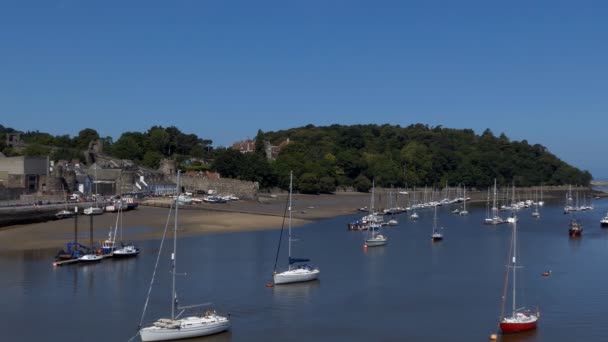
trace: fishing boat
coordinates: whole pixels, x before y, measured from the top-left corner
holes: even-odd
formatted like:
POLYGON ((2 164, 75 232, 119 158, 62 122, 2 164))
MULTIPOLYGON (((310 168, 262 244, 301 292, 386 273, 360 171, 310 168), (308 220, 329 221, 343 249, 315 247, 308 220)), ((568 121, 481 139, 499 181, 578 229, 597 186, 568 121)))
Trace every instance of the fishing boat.
POLYGON ((518 308, 516 304, 516 294, 517 284, 516 280, 517 260, 517 220, 515 220, 513 225, 509 258, 510 263, 507 268, 505 283, 505 287, 503 291, 502 302, 502 311, 499 325, 502 332, 505 333, 514 333, 532 330, 536 328, 540 315, 538 310, 533 311, 525 308, 525 307, 518 308), (511 288, 512 292, 511 296, 512 304, 512 312, 504 316, 504 308, 507 292, 508 280, 510 273, 512 276, 512 281, 511 288))
MULTIPOLYGON (((288 269, 281 272, 276 271, 277 264, 276 261, 273 274, 273 281, 275 285, 311 281, 317 279, 320 271, 317 267, 313 267, 303 263, 309 262, 309 259, 303 258, 296 258, 292 257, 292 241, 294 241, 291 222, 292 216, 292 192, 293 172, 290 172, 290 181, 288 201, 288 213, 289 217, 288 222, 288 269)), ((279 240, 279 245, 277 249, 277 261, 281 244, 279 240)))
MULTIPOLYGON (((192 305, 186 306, 178 306, 178 298, 176 290, 177 254, 177 238, 178 210, 177 199, 171 203, 175 205, 175 209, 173 233, 173 250, 171 254, 171 258, 172 262, 171 267, 172 283, 171 306, 171 313, 170 318, 162 318, 147 326, 140 329, 139 332, 140 337, 143 342, 152 341, 163 341, 189 338, 205 336, 222 332, 228 330, 231 325, 230 317, 219 314, 214 310, 207 310, 199 314, 189 316, 180 318, 187 310, 201 307, 209 304, 192 305)), ((149 297, 151 287, 154 282, 154 272, 140 324, 141 328, 149 297)), ((178 171, 177 180, 177 190, 179 193, 180 185, 180 171, 178 171)), ((156 269, 162 248, 163 239, 157 260, 155 268, 156 269)), ((168 214, 171 215, 171 208, 168 214)), ((164 228, 166 233, 167 227, 164 228)))
POLYGON ((432 234, 432 241, 435 242, 443 240, 443 235, 440 230, 440 229, 437 228, 437 206, 435 206, 434 209, 433 229, 432 234))
MULTIPOLYGON (((382 234, 382 225, 375 222, 371 222, 368 229, 368 235, 365 241, 365 245, 363 246, 369 247, 384 246, 387 242, 387 237, 382 234)), ((373 213, 374 207, 374 190, 375 188, 374 181, 372 181, 372 188, 371 203, 370 208, 371 208, 370 212, 373 213)))

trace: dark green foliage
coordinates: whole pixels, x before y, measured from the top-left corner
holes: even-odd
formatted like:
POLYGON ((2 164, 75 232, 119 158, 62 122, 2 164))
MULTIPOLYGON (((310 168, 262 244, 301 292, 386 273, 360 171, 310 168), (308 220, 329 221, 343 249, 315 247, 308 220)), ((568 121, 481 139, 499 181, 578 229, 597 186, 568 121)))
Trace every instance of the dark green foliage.
POLYGON ((318 194, 320 191, 319 179, 316 174, 312 173, 303 173, 298 179, 296 184, 297 184, 296 188, 302 193, 307 194, 318 194))
MULTIPOLYGON (((528 186, 542 183, 550 185, 571 184, 588 185, 592 178, 589 172, 580 170, 567 164, 552 154, 542 145, 531 145, 526 141, 511 141, 504 133, 497 136, 487 128, 480 136, 469 129, 453 129, 416 124, 405 127, 386 125, 366 125, 317 127, 313 125, 265 134, 266 139, 276 146, 289 137, 292 143, 282 150, 275 164, 274 170, 279 176, 291 169, 296 176, 311 172, 319 177, 333 177, 337 182, 337 186, 357 186, 356 178, 361 174, 376 180, 376 184, 383 187, 424 185, 437 186, 464 184, 476 187, 488 187, 496 177, 499 184, 506 185, 515 182, 516 186, 528 186)), ((279 185, 284 188, 284 177, 280 176, 279 185)))
POLYGON ((255 141, 255 153, 262 156, 265 156, 265 146, 264 141, 265 139, 263 131, 259 129, 256 136, 255 141))
MULTIPOLYGON (((438 186, 464 184, 471 187, 483 188, 493 184, 494 178, 503 186, 515 183, 516 186, 573 184, 578 185, 589 185, 593 175, 565 163, 539 144, 531 145, 526 141, 512 141, 503 133, 497 136, 487 128, 480 136, 470 129, 454 129, 415 124, 405 127, 386 125, 363 125, 318 127, 313 125, 274 132, 258 131, 256 137, 256 153, 245 154, 229 149, 212 149, 212 140, 204 140, 193 134, 185 134, 175 127, 152 126, 147 132, 126 132, 114 143, 110 137, 101 138, 104 143, 104 153, 115 157, 132 160, 153 168, 157 167, 162 158, 174 158, 178 164, 187 163, 184 167, 217 171, 224 177, 258 182, 263 189, 278 186, 287 190, 289 183, 289 172, 293 169, 297 189, 306 193, 333 192, 338 188, 353 187, 358 191, 369 191, 372 177, 378 186, 387 187, 438 186), (278 146, 289 138, 291 142, 283 147, 277 159, 271 162, 265 158, 264 140, 278 146), (193 165, 192 160, 201 159, 212 164, 193 165)), ((22 140, 29 145, 24 152, 30 155, 50 152, 53 159, 82 159, 82 150, 86 149, 90 141, 100 137, 94 129, 85 128, 73 139, 66 135, 56 136, 36 131, 23 133, 22 140)), ((7 156, 15 155, 17 150, 6 147, 2 138, 0 148, 7 156)), ((0 125, 0 138, 15 130, 0 125)))
POLYGON ((73 146, 81 150, 85 150, 89 148, 88 147, 91 141, 94 141, 100 138, 99 135, 96 130, 90 128, 86 128, 86 129, 81 130, 78 135, 74 138, 74 142, 73 146))
POLYGON ((327 177, 321 177, 319 180, 319 192, 324 193, 334 193, 336 190, 336 182, 334 178, 326 176, 327 177))
POLYGON ((372 187, 372 183, 367 177, 363 175, 359 175, 354 181, 353 185, 356 191, 363 192, 368 192, 372 187))
POLYGON ((42 145, 36 144, 30 144, 23 150, 23 155, 28 156, 48 156, 50 153, 51 149, 48 147, 42 145))

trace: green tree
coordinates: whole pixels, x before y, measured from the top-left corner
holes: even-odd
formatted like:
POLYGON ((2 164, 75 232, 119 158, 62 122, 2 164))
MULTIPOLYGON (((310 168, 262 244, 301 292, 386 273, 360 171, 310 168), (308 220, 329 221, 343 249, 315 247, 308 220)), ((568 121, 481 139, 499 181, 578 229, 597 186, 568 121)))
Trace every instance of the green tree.
POLYGON ((298 179, 297 184, 297 188, 300 192, 308 194, 318 194, 320 190, 319 179, 316 174, 310 173, 303 173, 298 179))
POLYGON ((332 177, 324 176, 326 177, 321 177, 319 180, 319 192, 324 193, 334 193, 336 190, 336 182, 334 178, 332 177))
POLYGON ((255 141, 255 153, 265 157, 266 156, 265 151, 265 139, 263 131, 259 129, 256 136, 255 141))
POLYGON ((156 169, 160 166, 160 162, 163 158, 163 156, 160 152, 156 151, 146 151, 143 156, 142 163, 144 165, 150 168, 156 169))
POLYGON ((367 177, 363 175, 359 175, 354 181, 353 185, 356 191, 361 192, 368 192, 372 187, 372 182, 367 177))
POLYGON ((91 128, 86 128, 82 130, 78 133, 78 134, 74 139, 73 143, 75 147, 79 149, 84 150, 88 149, 89 143, 92 141, 99 139, 100 137, 97 131, 91 128))

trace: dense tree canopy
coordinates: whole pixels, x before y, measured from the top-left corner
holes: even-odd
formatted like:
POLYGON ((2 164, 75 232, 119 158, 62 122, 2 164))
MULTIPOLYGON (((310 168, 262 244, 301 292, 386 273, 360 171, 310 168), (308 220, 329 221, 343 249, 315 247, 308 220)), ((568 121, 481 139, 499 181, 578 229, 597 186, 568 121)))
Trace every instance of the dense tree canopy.
MULTIPOLYGON (((278 186, 287 190, 289 183, 289 172, 294 171, 294 186, 298 191, 310 193, 331 193, 339 187, 351 186, 359 191, 369 191, 373 180, 380 187, 438 186, 464 184, 471 187, 488 187, 496 179, 501 186, 514 182, 516 186, 573 184, 588 185, 592 178, 590 173, 567 164, 538 144, 531 145, 526 141, 511 141, 504 133, 497 136, 488 129, 478 136, 472 129, 454 129, 415 124, 405 127, 396 125, 308 126, 273 132, 257 131, 255 146, 257 152, 244 154, 229 148, 213 149, 211 140, 200 138, 196 135, 183 133, 176 127, 152 126, 147 132, 125 132, 114 143, 111 137, 102 138, 93 128, 84 128, 72 139, 68 135, 56 136, 36 131, 22 133, 22 139, 28 146, 19 153, 30 155, 48 154, 54 159, 67 159, 82 158, 82 150, 87 148, 90 140, 101 139, 104 143, 104 152, 115 157, 128 159, 155 169, 163 158, 173 158, 185 168, 206 169, 219 172, 224 177, 258 182, 263 189, 278 186), (264 151, 264 141, 282 148, 276 160, 268 160, 264 151)), ((4 145, 5 135, 15 130, 0 125, 0 147, 7 156, 18 153, 4 145)))

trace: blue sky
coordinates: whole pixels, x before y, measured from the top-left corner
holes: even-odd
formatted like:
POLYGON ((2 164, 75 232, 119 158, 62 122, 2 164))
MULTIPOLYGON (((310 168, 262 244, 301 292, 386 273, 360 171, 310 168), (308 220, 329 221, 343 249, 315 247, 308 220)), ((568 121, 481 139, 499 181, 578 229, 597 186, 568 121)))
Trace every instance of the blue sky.
POLYGON ((15 1, 0 1, 0 124, 22 130, 38 130, 56 134, 76 135, 83 128, 92 127, 103 136, 119 137, 124 131, 145 131, 153 125, 174 126, 224 146, 243 138, 254 137, 258 129, 272 131, 307 125, 386 123, 405 126, 414 123, 473 129, 480 134, 487 127, 497 134, 503 132, 512 139, 541 143, 564 160, 590 172, 597 178, 608 178, 605 131, 608 124, 608 1, 355 1, 310 0, 306 1, 85 1, 73 0, 15 1))

